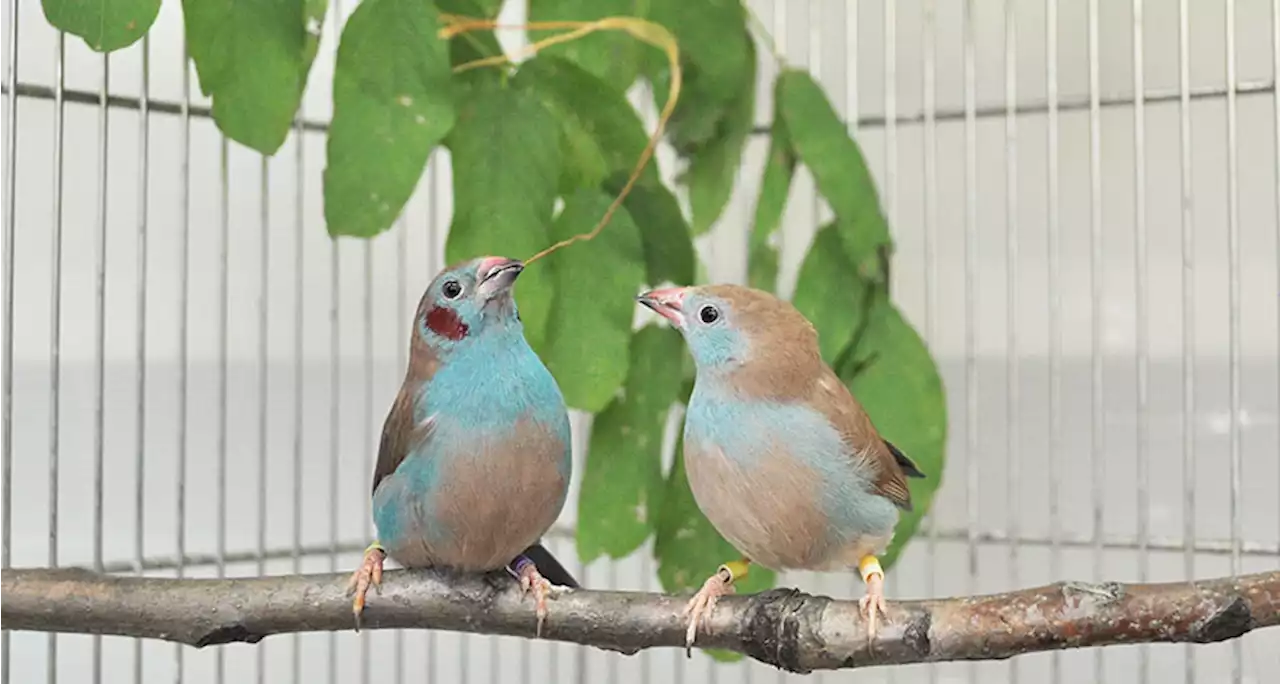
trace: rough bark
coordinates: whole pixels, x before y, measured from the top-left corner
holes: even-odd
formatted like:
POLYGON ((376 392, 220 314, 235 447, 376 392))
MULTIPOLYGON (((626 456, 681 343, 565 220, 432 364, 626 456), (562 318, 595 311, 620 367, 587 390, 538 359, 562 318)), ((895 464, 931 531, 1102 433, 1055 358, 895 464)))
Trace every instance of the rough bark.
MULTIPOLYGON (((1280 626, 1280 571, 1188 583, 1142 584, 1068 582, 1001 594, 922 601, 890 602, 887 620, 874 642, 869 642, 855 603, 783 589, 720 600, 707 633, 699 633, 697 646, 728 649, 793 672, 933 661, 1002 659, 1029 652, 1143 642, 1209 643, 1236 638, 1256 628, 1280 626)), ((225 580, 118 577, 71 569, 16 569, 3 572, 2 620, 5 629, 104 634, 163 639, 199 647, 230 642, 256 642, 267 636, 291 632, 347 630, 353 626, 345 574, 284 576, 225 580)), ((418 571, 392 571, 385 574, 383 594, 371 594, 363 621, 365 628, 419 628, 532 637, 535 627, 533 605, 507 578, 450 576, 418 571)), ((685 598, 645 593, 579 590, 562 593, 550 602, 544 638, 630 652, 646 648, 683 646, 685 628, 680 615, 685 598)))

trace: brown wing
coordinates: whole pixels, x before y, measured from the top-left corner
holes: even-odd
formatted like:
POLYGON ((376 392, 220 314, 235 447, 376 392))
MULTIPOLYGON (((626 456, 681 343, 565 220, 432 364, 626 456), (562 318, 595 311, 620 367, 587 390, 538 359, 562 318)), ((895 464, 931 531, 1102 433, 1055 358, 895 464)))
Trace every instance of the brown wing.
MULTIPOLYGON (((848 389, 829 368, 824 367, 813 387, 810 405, 822 411, 845 440, 855 448, 855 458, 866 459, 875 471, 873 483, 876 492, 892 501, 898 507, 908 511, 913 508, 904 470, 893 448, 881 437, 864 409, 848 389)), ((911 463, 911 471, 918 472, 911 463)))
POLYGON ((411 450, 417 447, 429 434, 431 426, 431 419, 420 423, 414 423, 413 397, 419 384, 406 382, 398 394, 385 420, 381 437, 378 456, 372 480, 372 491, 375 493, 381 481, 395 471, 411 450))
MULTIPOLYGON (((438 368, 439 361, 418 334, 411 335, 409 362, 404 380, 393 404, 385 420, 381 436, 378 456, 372 480, 372 491, 375 492, 383 479, 394 472, 412 449, 430 434, 430 422, 415 425, 413 405, 413 398, 420 388, 432 378, 438 368)), ((422 318, 427 300, 425 293, 418 307, 417 320, 422 318)))

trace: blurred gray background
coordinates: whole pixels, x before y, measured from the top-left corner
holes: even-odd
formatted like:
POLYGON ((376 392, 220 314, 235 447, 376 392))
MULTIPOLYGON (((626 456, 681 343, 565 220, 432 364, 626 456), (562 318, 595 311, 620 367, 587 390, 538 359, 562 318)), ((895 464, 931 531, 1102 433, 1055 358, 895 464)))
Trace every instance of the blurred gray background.
MULTIPOLYGON (((1064 579, 1172 580, 1280 567, 1280 356, 1276 65, 1280 63, 1278 2, 1149 2, 757 0, 751 3, 790 63, 813 71, 850 124, 875 174, 896 240, 893 296, 927 337, 943 369, 950 410, 948 463, 931 533, 918 536, 887 581, 889 599, 994 591, 1064 579)), ((12 375, 11 476, 5 480, 4 561, 14 566, 89 565, 168 576, 230 575, 351 570, 371 536, 366 487, 382 419, 402 375, 411 308, 442 261, 451 189, 447 152, 440 149, 396 229, 369 242, 328 240, 322 219, 321 178, 337 30, 355 2, 333 2, 301 114, 308 124, 270 160, 221 139, 184 64, 180 3, 169 1, 147 39, 104 60, 72 36, 62 45, 35 0, 10 0, 4 12, 6 141, 5 226, 15 240, 3 267, 12 270, 12 375), (96 321, 104 316, 102 396, 96 395, 96 321), (97 310, 98 235, 105 235, 105 301, 97 310), (59 78, 66 101, 61 142, 55 139, 59 78), (53 349, 53 293, 60 292, 60 338, 53 349), (55 277, 52 238, 60 216, 62 258, 55 277), (104 470, 98 502, 94 463, 100 454, 104 470), (103 89, 119 101, 99 108, 103 89)), ((110 682, 629 682, 802 681, 753 664, 726 666, 670 649, 629 658, 588 649, 510 639, 412 631, 269 638, 260 645, 198 650, 124 639, 8 633, 7 681, 91 681, 98 647, 101 679, 110 682)), ((1273 629, 1225 645, 1130 647, 1025 656, 1007 662, 906 667, 812 676, 804 681, 1263 682, 1280 673, 1280 632, 1273 629)), ((746 235, 768 141, 762 133, 749 142, 738 190, 717 228, 698 243, 713 280, 744 280, 746 235)), ((622 561, 579 565, 571 536, 577 505, 572 497, 551 545, 588 586, 657 590, 648 548, 622 561)), ((785 225, 783 281, 790 284, 816 226, 830 215, 802 170, 793 189, 785 225)), ((850 599, 863 591, 855 576, 794 574, 782 582, 850 599)), ((757 121, 767 127, 776 62, 762 45, 757 121)), ((678 171, 669 149, 658 158, 668 180, 678 171)), ((650 126, 657 120, 646 91, 636 89, 650 126)), ((520 22, 524 3, 510 2, 502 18, 520 22)), ((578 420, 577 448, 589 426, 578 420)))

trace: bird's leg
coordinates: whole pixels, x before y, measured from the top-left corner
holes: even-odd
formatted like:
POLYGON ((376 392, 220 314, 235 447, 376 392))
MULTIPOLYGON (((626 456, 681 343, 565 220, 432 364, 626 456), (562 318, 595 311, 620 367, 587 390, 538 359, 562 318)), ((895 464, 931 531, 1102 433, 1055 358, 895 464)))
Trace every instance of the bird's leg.
POLYGON ((700 623, 706 625, 719 597, 735 593, 733 582, 748 575, 749 559, 744 558, 721 565, 715 573, 705 581, 701 589, 693 596, 682 613, 689 619, 686 635, 686 655, 691 658, 691 650, 694 643, 697 629, 700 623))
POLYGON ((523 594, 533 592, 535 600, 536 629, 535 636, 540 639, 547 612, 547 600, 549 596, 564 588, 554 585, 540 574, 534 562, 522 554, 513 562, 514 574, 518 580, 523 594))
POLYGON ((375 541, 366 548, 361 566, 353 573, 348 583, 346 593, 350 595, 354 593, 352 608, 355 622, 355 631, 359 631, 361 617, 368 589, 371 584, 380 595, 383 568, 386 552, 379 542, 375 541))
POLYGON ((860 608, 868 621, 867 632, 869 641, 874 640, 877 630, 877 615, 886 613, 886 604, 883 591, 884 573, 877 558, 869 554, 859 562, 859 571, 867 587, 866 593, 859 601, 860 608))

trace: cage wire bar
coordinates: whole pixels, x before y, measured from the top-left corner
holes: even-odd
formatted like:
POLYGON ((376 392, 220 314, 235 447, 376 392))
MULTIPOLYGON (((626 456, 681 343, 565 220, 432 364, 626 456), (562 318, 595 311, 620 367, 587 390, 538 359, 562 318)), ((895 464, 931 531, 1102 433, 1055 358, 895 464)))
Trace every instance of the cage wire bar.
MULTIPOLYGON (((58 565, 59 477, 61 456, 59 446, 61 332, 63 225, 63 173, 65 118, 63 95, 65 84, 65 36, 60 33, 56 39, 54 153, 51 231, 52 255, 50 297, 50 329, 49 455, 48 466, 49 500, 48 513, 48 545, 47 554, 49 565, 58 565)), ((57 680, 58 659, 57 654, 58 636, 51 633, 46 636, 47 650, 47 677, 51 684, 57 680)), ((16 204, 16 196, 11 200, 16 204)))
MULTIPOLYGON (((1280 513, 1259 522, 1280 495, 1280 476, 1255 496, 1250 474, 1275 467, 1280 392, 1251 389, 1277 374, 1275 357, 1261 373, 1252 335, 1280 335, 1256 306, 1256 290, 1280 276, 1280 231, 1267 230, 1275 262, 1259 261, 1260 225, 1280 225, 1280 0, 1271 1, 1265 35, 1240 20, 1248 8, 1226 0, 1214 37, 1191 2, 1126 2, 1130 24, 1112 28, 1114 6, 1090 0, 1082 9, 1052 0, 1007 0, 1003 3, 788 2, 749 3, 774 34, 771 48, 808 67, 832 97, 868 154, 899 252, 894 293, 938 357, 951 399, 950 473, 918 540, 905 557, 925 573, 894 568, 890 592, 905 596, 990 589, 1000 563, 1010 586, 1060 579, 1068 569, 1101 580, 1236 573, 1280 563, 1280 513), (1107 256, 1127 240, 1124 285, 1132 294, 1131 352, 1112 349, 1116 261, 1107 256), (1240 142, 1258 134, 1256 108, 1270 105, 1269 214, 1256 210, 1256 151, 1240 142), (1206 439, 1222 436, 1226 454, 1222 492, 1201 484, 1206 439), (1221 216, 1213 187, 1195 142, 1223 156, 1221 216), (1165 415, 1179 423, 1180 450, 1162 452, 1153 431, 1165 415), (1107 486, 1133 467, 1132 503, 1114 505, 1107 486), (1157 184, 1181 203, 1168 222, 1156 218, 1157 184), (1176 374, 1176 409, 1164 409, 1155 384, 1176 374), (1181 471, 1173 494, 1162 489, 1157 455, 1181 471), (1209 372, 1225 356, 1225 390, 1219 399, 1209 372), (1178 535, 1155 514, 1169 505, 1182 519, 1178 535), (1032 302, 1044 302, 1043 331, 1022 313, 1032 302), (1166 169, 1148 161, 1176 143, 1176 162, 1166 169), (1133 440, 1114 436, 1117 417, 1134 421, 1133 440), (1127 199, 1110 187, 1118 172, 1132 179, 1127 199), (1107 558, 1121 551, 1134 565, 1128 577, 1107 558), (1154 351, 1161 336, 1179 341, 1175 354, 1154 351), (1157 301, 1174 303, 1178 322, 1166 323, 1157 301), (1222 351, 1205 331, 1225 323, 1222 351), (1172 258, 1180 273, 1175 282, 1158 267, 1172 258), (1111 111, 1129 115, 1130 129, 1117 127, 1111 111), (1160 558, 1181 559, 1178 573, 1162 567, 1160 558), (1132 384, 1112 366, 1131 362, 1132 384), (1167 110, 1171 127, 1148 130, 1167 110), (1164 59, 1176 86, 1158 78, 1164 59), (1249 45, 1269 41, 1264 60, 1249 45), (1132 462, 1115 460, 1132 443, 1132 462), (987 509, 1003 495, 1000 517, 987 509)), ((319 569, 342 571, 365 547, 339 511, 361 510, 363 535, 371 535, 368 498, 348 473, 369 470, 381 411, 407 358, 408 315, 428 277, 441 267, 449 203, 446 153, 433 153, 419 192, 387 236, 363 243, 312 240, 320 197, 307 182, 324 161, 306 150, 328 130, 324 103, 305 97, 293 123, 291 156, 255 156, 258 178, 246 172, 183 68, 178 89, 156 87, 153 66, 188 62, 185 41, 150 41, 89 62, 83 45, 49 28, 34 3, 6 2, 3 410, 3 566, 81 562, 111 573, 196 575, 319 569), (115 426, 117 321, 131 316, 132 414, 126 431, 115 426), (250 329, 252 424, 236 419, 240 330, 250 329), (11 516, 42 497, 27 490, 43 490, 45 529, 33 543, 11 516), (251 462, 253 529, 239 528, 238 467, 251 462), (153 190, 152 157, 175 160, 177 191, 171 198, 153 190), (122 431, 136 434, 128 493, 115 491, 122 431), (108 522, 120 497, 133 505, 128 543, 116 543, 108 522), (90 196, 93 239, 83 246, 67 207, 90 196), (92 528, 80 531, 69 492, 86 479, 92 528), (131 239, 135 261, 129 299, 115 294, 128 264, 113 245, 131 239), (214 456, 212 496, 191 485, 197 459, 214 456), (150 485, 167 460, 173 465, 174 497, 157 500, 150 485), (148 535, 147 515, 173 515, 173 538, 148 535), (193 179, 193 164, 205 171, 210 141, 217 143, 214 184, 193 179), (80 129, 90 108, 96 116, 97 144, 82 152, 80 129), (154 405, 174 391, 173 429, 153 434, 166 419, 154 405), (248 462, 233 456, 238 429, 254 431, 248 462), (77 268, 89 264, 92 305, 82 309, 77 268), (280 431, 290 483, 269 467, 280 431), (83 412, 72 388, 87 367, 91 400, 83 412), (53 52, 52 68, 24 80, 18 66, 46 59, 53 52), (52 177, 17 174, 46 153, 52 177), (136 112, 136 141, 117 137, 126 112, 136 112), (207 294, 215 307, 213 324, 193 327, 207 294), (241 229, 238 207, 252 207, 258 236, 241 229), (193 240, 210 220, 196 208, 215 205, 212 239, 193 240), (80 430, 90 435, 88 460, 70 450, 80 430), (14 458, 24 448, 36 449, 39 474, 14 458), (129 177, 111 174, 132 150, 137 167, 129 177), (154 213, 171 205, 178 220, 163 231, 154 213), (331 506, 318 516, 307 492, 323 492, 331 506), (15 288, 47 302, 47 311, 24 303, 15 288), (271 369, 282 362, 290 385, 278 388, 271 369), (394 326, 380 315, 393 287, 394 326), (288 282, 293 296, 272 298, 270 287, 288 282), (216 241, 211 271, 199 253, 216 241), (16 382, 30 368, 44 380, 16 382), (170 353, 156 334, 177 338, 170 353), (368 450, 351 455, 352 435, 368 450), (213 407, 212 430, 199 412, 213 407), (47 249, 48 264, 27 253, 47 249), (212 388, 213 402, 192 403, 212 388), (272 232, 293 231, 274 245, 272 232)), ((501 681, 511 670, 503 655, 515 654, 520 681, 730 681, 793 681, 754 665, 716 666, 648 652, 627 661, 579 648, 511 640, 397 632, 386 638, 324 635, 325 655, 304 635, 255 648, 251 669, 257 681, 307 681, 318 670, 330 681, 412 680, 422 671, 431 681, 501 681)), ((1279 664, 1276 637, 1261 633, 1219 649, 1151 647, 1022 657, 1003 665, 948 664, 878 670, 866 676, 897 681, 1070 681, 1078 677, 1147 682, 1179 669, 1188 683, 1221 666, 1234 682, 1256 681, 1279 664)), ((220 646, 210 659, 174 646, 165 664, 141 640, 19 636, 2 632, 0 681, 64 681, 87 672, 92 681, 235 681, 244 667, 220 646)), ((830 211, 816 193, 788 212, 781 242, 784 259, 796 259, 830 211)), ((563 559, 591 584, 656 587, 649 558, 588 567, 563 559)), ((754 199, 740 192, 704 247, 718 273, 736 273, 741 250, 727 222, 754 199)), ((331 59, 349 3, 333 2, 317 66, 331 59)), ((573 510, 546 539, 562 557, 571 547, 573 510)), ((759 168, 743 168, 737 185, 751 189, 759 168)), ((796 574, 781 581, 812 589, 814 577, 796 574)), ((860 581, 832 583, 857 597, 860 581)))
MULTIPOLYGON (((1196 440, 1194 383, 1195 379, 1195 320, 1194 283, 1190 277, 1184 276, 1182 280, 1182 409, 1184 537, 1184 576, 1195 577, 1195 552, 1190 544, 1196 533, 1195 440, 1196 440)), ((1187 0, 1179 0, 1179 79, 1181 96, 1179 109, 1181 217, 1181 255, 1187 274, 1194 273, 1194 216, 1192 210, 1193 181, 1192 176, 1191 153, 1189 16, 1187 0)), ((1189 645, 1184 651, 1185 681, 1189 684, 1195 680, 1194 652, 1189 645)))

